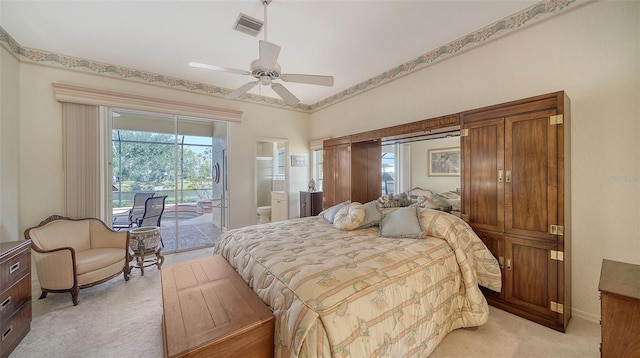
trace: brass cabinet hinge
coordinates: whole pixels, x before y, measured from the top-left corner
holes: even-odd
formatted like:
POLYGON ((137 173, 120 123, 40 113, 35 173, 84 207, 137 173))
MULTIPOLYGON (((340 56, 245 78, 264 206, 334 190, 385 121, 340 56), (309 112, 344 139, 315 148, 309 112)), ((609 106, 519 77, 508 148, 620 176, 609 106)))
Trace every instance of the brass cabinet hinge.
POLYGON ((550 116, 550 125, 554 125, 563 124, 563 114, 559 114, 559 115, 550 116))
POLYGON ((560 251, 550 250, 550 257, 552 260, 563 261, 564 261, 564 255, 562 251, 560 251))
POLYGON ((461 137, 465 137, 469 136, 469 129, 467 128, 463 129, 461 129, 460 134, 461 137))
POLYGON ((564 226, 560 225, 550 225, 549 232, 550 234, 555 235, 563 236, 564 234, 564 226))
POLYGON ((553 301, 551 301, 550 304, 550 310, 557 313, 562 314, 563 314, 563 305, 553 301))

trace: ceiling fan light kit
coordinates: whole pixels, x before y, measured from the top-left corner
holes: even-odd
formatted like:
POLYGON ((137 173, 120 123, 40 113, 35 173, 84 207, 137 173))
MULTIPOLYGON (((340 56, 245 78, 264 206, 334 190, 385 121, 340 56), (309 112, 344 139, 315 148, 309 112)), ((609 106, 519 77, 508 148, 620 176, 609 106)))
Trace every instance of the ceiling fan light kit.
MULTIPOLYGON (((301 74, 282 74, 280 65, 277 62, 280 51, 280 46, 267 41, 267 7, 273 0, 265 0, 261 1, 264 7, 264 40, 259 40, 259 58, 251 62, 249 71, 205 64, 190 61, 189 66, 204 69, 231 73, 243 75, 250 75, 258 80, 249 82, 229 93, 225 98, 230 99, 234 99, 239 97, 257 85, 270 86, 288 105, 294 105, 300 103, 299 99, 280 83, 274 83, 273 80, 281 80, 285 82, 291 82, 316 85, 328 86, 332 86, 334 81, 332 76, 313 75, 301 74)), ((240 31, 238 27, 241 18, 245 19, 243 15, 247 18, 253 19, 241 13, 236 23, 236 28, 240 31)))

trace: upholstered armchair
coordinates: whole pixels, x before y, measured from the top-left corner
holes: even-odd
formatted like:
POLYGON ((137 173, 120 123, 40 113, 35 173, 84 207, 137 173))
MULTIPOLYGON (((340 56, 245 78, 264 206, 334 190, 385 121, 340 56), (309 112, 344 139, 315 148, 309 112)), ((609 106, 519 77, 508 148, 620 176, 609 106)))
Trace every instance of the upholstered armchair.
POLYGON ((27 229, 24 234, 25 238, 31 240, 32 255, 42 292, 40 299, 45 298, 49 292, 71 292, 73 304, 77 306, 79 289, 90 287, 108 280, 122 273, 128 282, 130 269, 128 264, 130 260, 128 249, 129 243, 129 231, 119 232, 111 230, 103 221, 94 218, 76 219, 54 215, 43 221, 37 226, 27 229))

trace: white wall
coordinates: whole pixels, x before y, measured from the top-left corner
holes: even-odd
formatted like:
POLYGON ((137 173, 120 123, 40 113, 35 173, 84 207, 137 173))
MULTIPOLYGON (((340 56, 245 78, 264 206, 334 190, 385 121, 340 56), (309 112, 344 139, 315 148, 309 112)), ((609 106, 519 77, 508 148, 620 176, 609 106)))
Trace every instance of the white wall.
MULTIPOLYGON (((241 122, 229 124, 230 228, 256 224, 255 166, 256 138, 264 136, 289 139, 289 150, 293 153, 308 153, 308 114, 237 101, 232 101, 214 97, 89 74, 22 62, 20 66, 20 121, 18 154, 20 162, 20 202, 24 204, 19 209, 20 233, 29 226, 37 224, 49 215, 62 212, 64 206, 62 154, 62 105, 54 99, 51 83, 61 83, 208 105, 244 111, 241 122)), ((298 190, 305 190, 308 177, 308 171, 290 170, 290 217, 298 216, 298 190)), ((3 140, 2 147, 3 154, 6 148, 3 140)), ((13 135, 17 136, 18 132, 14 130, 13 135)))
POLYGON ((19 139, 16 134, 20 125, 19 116, 19 99, 18 94, 20 77, 18 60, 8 51, 4 47, 0 47, 0 242, 13 241, 24 238, 19 227, 18 210, 20 203, 18 198, 19 184, 18 176, 19 166, 18 150, 19 146, 19 139))
POLYGON ((573 314, 597 321, 599 316, 598 283, 602 258, 640 264, 640 130, 640 1, 617 1, 613 2, 590 2, 465 52, 347 100, 312 114, 312 137, 339 136, 438 116, 565 89, 571 99, 572 121, 571 171, 573 240, 572 285, 573 314))

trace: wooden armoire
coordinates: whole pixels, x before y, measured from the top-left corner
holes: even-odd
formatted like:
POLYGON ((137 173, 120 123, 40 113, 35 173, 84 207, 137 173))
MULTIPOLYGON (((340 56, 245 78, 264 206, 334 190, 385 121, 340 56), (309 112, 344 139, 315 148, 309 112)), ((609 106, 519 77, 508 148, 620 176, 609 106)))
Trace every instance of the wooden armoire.
POLYGON ((497 307, 552 328, 564 332, 571 316, 570 193, 570 100, 563 91, 562 91, 460 113, 462 166, 461 175, 462 198, 461 217, 466 220, 499 261, 503 276, 503 292, 484 291, 489 303, 497 307))

